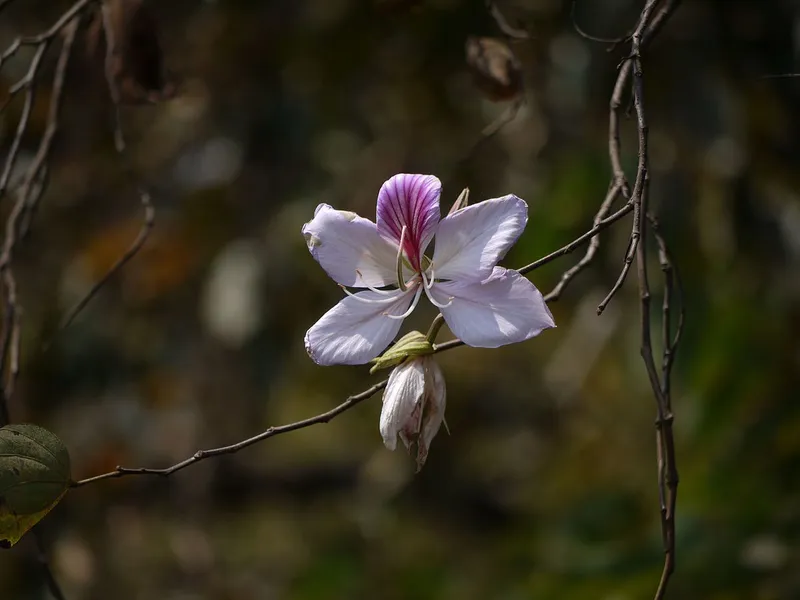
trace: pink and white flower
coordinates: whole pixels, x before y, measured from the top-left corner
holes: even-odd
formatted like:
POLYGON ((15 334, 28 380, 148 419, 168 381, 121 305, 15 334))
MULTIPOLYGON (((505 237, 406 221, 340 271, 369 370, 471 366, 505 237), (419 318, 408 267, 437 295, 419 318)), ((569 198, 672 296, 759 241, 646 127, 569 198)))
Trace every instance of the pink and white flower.
POLYGON ((386 181, 380 189, 377 204, 377 224, 354 213, 336 210, 326 204, 319 204, 312 220, 301 228, 310 252, 332 279, 341 285, 348 295, 308 330, 305 339, 306 349, 313 360, 321 365, 366 363, 380 354, 398 333, 403 319, 413 311, 424 291, 430 301, 439 309, 452 332, 469 346, 491 348, 526 340, 555 325, 551 314, 537 288, 517 272, 496 266, 524 230, 527 220, 527 203, 513 195, 491 199, 460 209, 440 220, 441 182, 433 175, 399 174, 386 181), (435 236, 436 240, 432 258, 424 254, 435 236), (364 289, 357 293, 348 292, 347 287, 364 289))

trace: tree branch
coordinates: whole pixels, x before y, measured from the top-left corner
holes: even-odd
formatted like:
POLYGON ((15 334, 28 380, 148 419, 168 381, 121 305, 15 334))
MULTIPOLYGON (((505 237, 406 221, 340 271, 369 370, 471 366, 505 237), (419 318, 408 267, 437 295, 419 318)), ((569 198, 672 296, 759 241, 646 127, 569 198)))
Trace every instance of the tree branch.
POLYGON ((150 475, 166 477, 191 465, 211 457, 236 453, 243 449, 269 438, 322 423, 328 423, 337 416, 347 411, 385 388, 388 380, 384 380, 358 394, 351 396, 341 404, 326 412, 310 418, 284 425, 270 428, 259 434, 231 445, 205 450, 200 450, 190 457, 169 467, 163 469, 118 467, 113 471, 78 481, 72 482, 71 487, 79 487, 105 479, 116 478, 133 475, 150 475))

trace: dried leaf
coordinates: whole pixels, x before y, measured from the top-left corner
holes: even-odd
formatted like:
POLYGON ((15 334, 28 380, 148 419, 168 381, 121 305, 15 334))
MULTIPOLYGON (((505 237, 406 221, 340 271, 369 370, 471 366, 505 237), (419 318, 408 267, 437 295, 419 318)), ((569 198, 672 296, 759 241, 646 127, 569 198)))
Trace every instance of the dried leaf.
POLYGON ((67 449, 58 437, 43 428, 28 424, 16 424, 0 427, 0 548, 10 548, 54 507, 68 491, 70 482, 70 459, 67 449))
POLYGON ((87 40, 90 53, 96 56, 102 54, 103 60, 109 59, 106 68, 110 85, 114 88, 120 104, 137 104, 158 102, 175 96, 175 86, 168 78, 157 23, 145 0, 104 0, 89 29, 87 40), (110 44, 111 48, 110 56, 106 57, 110 44))
POLYGON ((523 90, 523 81, 521 65, 507 44, 500 40, 493 38, 483 38, 469 37, 466 43, 466 61, 477 87, 492 101, 502 101, 514 99, 521 95, 523 90))

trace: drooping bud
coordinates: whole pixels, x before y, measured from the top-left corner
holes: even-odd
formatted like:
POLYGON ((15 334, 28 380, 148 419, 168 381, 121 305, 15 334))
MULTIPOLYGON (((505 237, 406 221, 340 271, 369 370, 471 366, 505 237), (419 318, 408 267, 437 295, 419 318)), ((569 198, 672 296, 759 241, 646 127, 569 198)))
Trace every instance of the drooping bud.
POLYGON ((373 365, 370 371, 371 375, 379 370, 395 366, 410 358, 432 354, 434 350, 432 345, 425 335, 418 331, 412 331, 405 335, 380 356, 372 360, 373 365))
POLYGON ((427 458, 431 442, 437 433, 443 422, 446 405, 446 387, 441 369, 431 356, 419 356, 410 359, 396 367, 390 376, 383 398, 383 405, 380 422, 380 431, 387 449, 395 450, 398 436, 406 447, 410 451, 412 444, 417 446, 417 472, 421 469, 427 458))

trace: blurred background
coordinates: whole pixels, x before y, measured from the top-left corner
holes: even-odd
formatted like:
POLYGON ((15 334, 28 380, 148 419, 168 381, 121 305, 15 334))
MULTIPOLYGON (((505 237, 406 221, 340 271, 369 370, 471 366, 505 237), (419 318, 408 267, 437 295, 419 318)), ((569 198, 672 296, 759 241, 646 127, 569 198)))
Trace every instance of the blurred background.
MULTIPOLYGON (((124 466, 165 467, 203 448, 229 444, 276 425, 319 414, 380 379, 363 367, 318 367, 305 355, 304 331, 343 295, 307 252, 300 230, 321 201, 372 218, 381 182, 398 172, 436 173, 444 182, 443 210, 469 185, 473 201, 515 192, 531 207, 528 229, 503 264, 519 268, 588 230, 610 180, 607 147, 608 100, 625 47, 587 41, 574 32, 568 0, 510 0, 498 4, 509 23, 531 33, 509 45, 519 60, 524 103, 514 121, 481 143, 481 132, 514 102, 492 100, 475 84, 464 55, 468 36, 503 37, 481 0, 434 0, 177 0, 151 3, 176 95, 167 101, 124 107, 120 116, 128 145, 124 158, 114 152, 112 111, 101 67, 80 36, 69 72, 61 133, 50 164, 50 185, 15 266, 24 313, 22 372, 11 415, 52 429, 69 445, 76 479, 124 466), (69 329, 53 339, 59 319, 127 249, 142 225, 137 185, 149 185, 156 211, 155 228, 143 251, 97 295, 69 329)), ((638 300, 633 276, 600 318, 594 309, 618 276, 631 227, 627 219, 605 232, 596 260, 551 307, 559 327, 523 344, 496 350, 459 348, 438 356, 447 380, 450 435, 440 431, 423 471, 415 476, 413 457, 384 449, 378 430, 379 395, 329 423, 275 438, 236 454, 203 462, 166 479, 130 477, 75 489, 42 523, 54 570, 69 600, 470 599, 622 600, 652 597, 662 566, 654 438, 655 405, 639 353, 638 300)), ((685 1, 645 54, 645 98, 651 137, 651 199, 684 280, 687 322, 673 383, 678 468, 677 568, 668 597, 689 600, 800 599, 800 78, 764 79, 765 75, 800 71, 800 4, 794 0, 685 1)), ((31 537, 0 555, 0 597, 16 600, 48 598, 31 537)), ((579 0, 574 15, 585 31, 605 38, 623 35, 634 25, 643 1, 579 0)), ((70 3, 30 0, 13 4, 0 15, 0 43, 47 28, 70 3)), ((46 122, 45 101, 36 104, 20 162, 30 161, 46 122)), ((531 280, 546 293, 581 252, 531 273, 531 280)), ((623 123, 623 155, 630 174, 636 167, 635 122, 623 123)), ((3 90, 21 76, 32 55, 25 51, 1 70, 3 90)), ((14 103, 0 126, 0 143, 6 152, 22 106, 14 103)), ((435 313, 429 304, 403 326, 424 330, 435 313)), ((652 250, 653 306, 661 305, 661 276, 652 250)), ((43 71, 51 74, 55 48, 43 71)))

